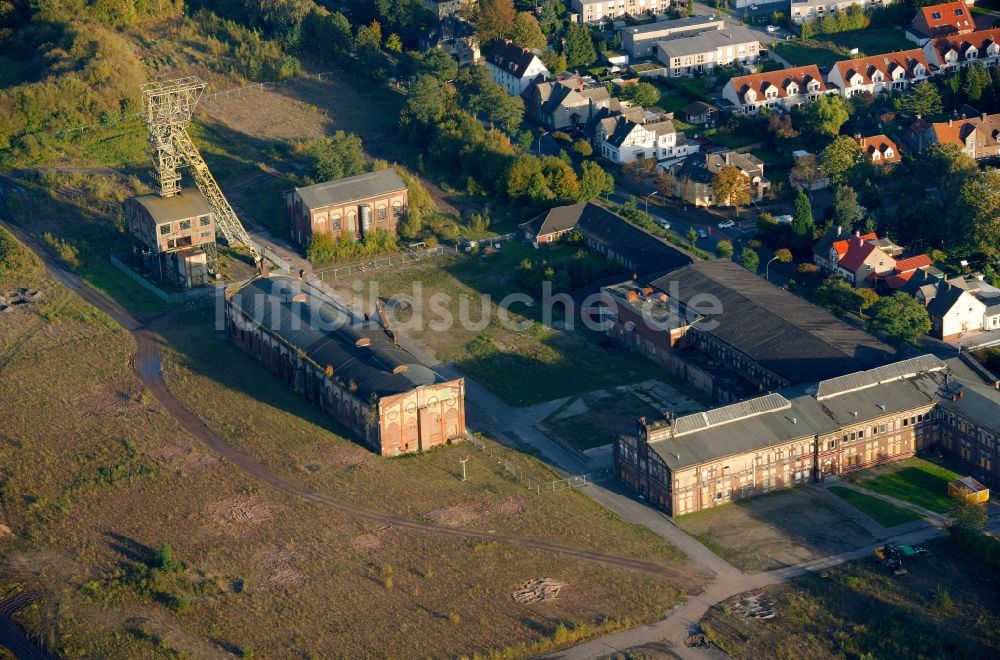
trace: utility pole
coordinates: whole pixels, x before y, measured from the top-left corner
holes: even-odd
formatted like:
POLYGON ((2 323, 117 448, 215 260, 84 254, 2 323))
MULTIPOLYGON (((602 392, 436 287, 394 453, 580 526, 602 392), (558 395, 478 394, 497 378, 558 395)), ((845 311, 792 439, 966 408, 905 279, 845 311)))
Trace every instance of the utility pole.
POLYGON ((470 457, 468 455, 463 459, 458 459, 462 466, 462 475, 461 480, 466 481, 467 474, 466 471, 466 465, 470 457))

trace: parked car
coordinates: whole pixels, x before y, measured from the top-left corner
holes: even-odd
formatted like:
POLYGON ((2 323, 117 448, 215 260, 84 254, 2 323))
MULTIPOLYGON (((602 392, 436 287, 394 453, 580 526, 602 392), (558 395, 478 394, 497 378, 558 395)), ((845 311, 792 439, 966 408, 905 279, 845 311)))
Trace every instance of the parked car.
POLYGON ((765 30, 769 33, 776 33, 780 31, 780 27, 773 25, 768 25, 765 30))
POLYGON ((718 229, 727 229, 735 227, 736 223, 732 220, 726 220, 718 223, 718 229))
POLYGON ((670 229, 671 226, 669 222, 661 219, 657 221, 657 224, 662 228, 666 230, 670 229))
POLYGON ((792 224, 793 220, 793 216, 789 214, 781 214, 783 215, 774 216, 775 221, 780 224, 792 224))
POLYGON ((751 4, 749 7, 750 11, 757 12, 760 8, 758 4, 751 4))
POLYGON ((699 238, 708 238, 709 234, 708 233, 705 229, 700 228, 696 230, 696 231, 699 238))

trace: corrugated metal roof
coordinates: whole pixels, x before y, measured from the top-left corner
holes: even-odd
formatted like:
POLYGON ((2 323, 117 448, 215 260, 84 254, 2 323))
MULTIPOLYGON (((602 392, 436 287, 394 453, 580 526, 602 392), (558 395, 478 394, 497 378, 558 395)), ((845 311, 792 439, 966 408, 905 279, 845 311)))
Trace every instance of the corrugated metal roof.
POLYGON ((157 224, 192 218, 203 215, 215 213, 206 199, 198 189, 187 189, 177 195, 165 198, 155 194, 138 195, 131 200, 146 209, 157 224))
POLYGON ((773 393, 764 396, 709 410, 679 417, 674 424, 674 436, 676 437, 699 430, 746 419, 761 414, 790 408, 791 404, 785 397, 779 394, 773 393))
POLYGON ((366 173, 295 189, 306 208, 320 208, 405 190, 406 185, 392 167, 376 172, 366 173))
POLYGON ((942 370, 946 368, 945 363, 935 356, 927 354, 865 371, 845 375, 823 381, 818 384, 816 396, 817 400, 823 400, 889 382, 909 378, 920 373, 942 370))
POLYGON ((242 288, 233 298, 233 303, 269 333, 276 335, 323 367, 332 366, 336 376, 345 382, 355 381, 358 397, 366 401, 372 393, 382 396, 410 391, 417 386, 442 381, 438 376, 409 353, 391 341, 382 327, 374 323, 351 326, 347 315, 332 304, 311 285, 296 278, 281 276, 273 276, 266 278, 258 278, 242 288))

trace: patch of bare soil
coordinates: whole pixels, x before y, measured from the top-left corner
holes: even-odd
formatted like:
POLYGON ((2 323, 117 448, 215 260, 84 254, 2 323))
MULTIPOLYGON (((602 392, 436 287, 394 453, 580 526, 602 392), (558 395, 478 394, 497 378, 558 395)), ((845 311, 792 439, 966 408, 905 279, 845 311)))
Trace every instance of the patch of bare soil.
POLYGON ((219 457, 211 453, 177 445, 164 445, 147 450, 147 454, 155 461, 169 465, 186 472, 197 472, 220 462, 219 457))
POLYGON ((321 444, 315 448, 306 462, 339 469, 348 469, 361 466, 369 462, 373 456, 371 452, 361 447, 345 444, 321 444))
POLYGON ((461 527, 473 524, 484 518, 487 512, 486 508, 482 504, 468 503, 463 503, 454 506, 437 508, 424 513, 423 517, 433 523, 450 527, 461 527))
POLYGON ((738 595, 730 599, 726 604, 732 612, 746 618, 769 619, 775 617, 775 604, 773 598, 760 591, 756 591, 738 595))
POLYGON ((243 533, 264 523, 274 518, 274 511, 257 496, 229 498, 209 506, 207 511, 213 527, 236 534, 243 533))
POLYGON ((12 530, 7 526, 1 523, 0 524, 0 540, 4 540, 13 536, 12 530))
POLYGON ((355 550, 362 552, 374 552, 381 548, 384 544, 384 539, 373 533, 362 533, 354 539, 352 544, 355 550))
POLYGON ((515 496, 511 496, 500 503, 497 507, 497 512, 503 516, 509 518, 517 517, 524 513, 526 507, 526 503, 522 498, 515 496))
POLYGON ((130 416, 146 412, 151 409, 146 403, 145 390, 138 381, 129 379, 122 379, 104 384, 95 391, 77 396, 72 402, 75 408, 93 416, 110 417, 117 417, 130 416))
POLYGON ((518 586, 513 593, 513 597, 516 602, 520 604, 535 604, 553 600, 558 598, 560 592, 566 585, 564 583, 551 578, 537 578, 529 581, 518 586))

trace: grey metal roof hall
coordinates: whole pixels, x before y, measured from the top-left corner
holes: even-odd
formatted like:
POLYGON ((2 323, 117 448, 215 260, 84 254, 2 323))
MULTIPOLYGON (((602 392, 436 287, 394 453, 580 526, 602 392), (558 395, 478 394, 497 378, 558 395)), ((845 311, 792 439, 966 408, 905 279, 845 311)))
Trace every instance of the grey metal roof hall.
POLYGON ((307 282, 288 276, 259 277, 241 288, 233 297, 233 303, 267 332, 278 337, 292 347, 302 351, 322 368, 332 366, 335 376, 346 382, 353 381, 357 386, 356 394, 364 401, 374 394, 380 397, 409 391, 418 386, 443 381, 438 375, 392 341, 381 326, 373 322, 350 326, 350 317, 307 282))
POLYGON ((685 308, 689 301, 705 301, 704 296, 713 296, 721 306, 721 312, 708 318, 716 322, 714 328, 702 322, 697 329, 725 344, 793 384, 815 382, 878 367, 897 359, 894 349, 793 294, 764 280, 728 259, 697 263, 676 270, 652 282, 652 286, 667 294, 685 308))
POLYGON ((306 208, 321 208, 406 190, 407 186, 394 169, 389 168, 379 171, 366 173, 295 189, 306 208))

